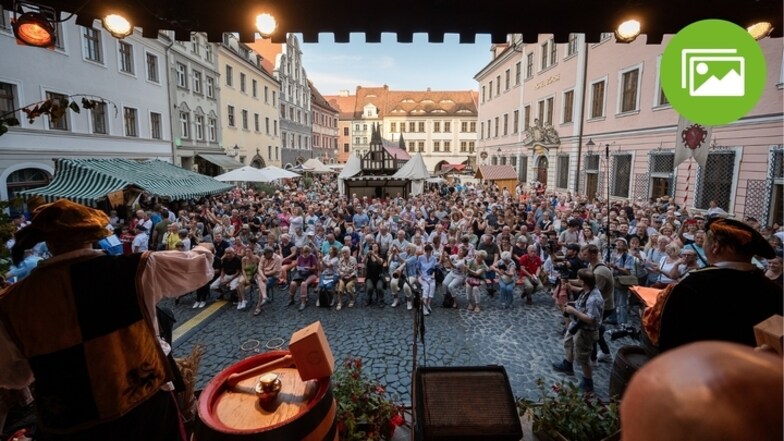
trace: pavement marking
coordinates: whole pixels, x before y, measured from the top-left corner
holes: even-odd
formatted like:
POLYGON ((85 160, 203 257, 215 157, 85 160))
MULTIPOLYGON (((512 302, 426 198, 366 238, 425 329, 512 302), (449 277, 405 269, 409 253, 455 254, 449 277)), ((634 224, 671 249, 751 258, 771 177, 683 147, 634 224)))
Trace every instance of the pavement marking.
POLYGON ((173 330, 172 338, 173 344, 175 343, 188 332, 203 322, 229 302, 225 300, 217 300, 208 307, 178 327, 173 330))

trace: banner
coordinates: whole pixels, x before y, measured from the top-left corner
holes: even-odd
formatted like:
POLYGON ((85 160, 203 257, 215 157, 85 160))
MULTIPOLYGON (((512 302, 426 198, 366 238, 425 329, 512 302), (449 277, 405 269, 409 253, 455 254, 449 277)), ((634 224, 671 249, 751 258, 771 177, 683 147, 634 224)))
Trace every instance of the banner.
POLYGON ((705 168, 707 160, 712 131, 711 127, 698 124, 681 117, 679 119, 676 135, 674 168, 692 156, 701 166, 705 168))

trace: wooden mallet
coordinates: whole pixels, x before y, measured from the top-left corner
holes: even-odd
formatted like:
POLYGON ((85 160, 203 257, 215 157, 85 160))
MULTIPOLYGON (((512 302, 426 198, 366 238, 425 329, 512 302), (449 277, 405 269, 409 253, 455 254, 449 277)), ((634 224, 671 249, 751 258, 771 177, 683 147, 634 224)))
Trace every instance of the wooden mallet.
POLYGON ((299 374, 302 381, 322 378, 331 376, 334 371, 334 358, 320 322, 318 321, 297 331, 292 335, 289 345, 290 354, 246 371, 232 374, 227 379, 228 388, 235 388, 240 381, 280 368, 294 366, 299 374))

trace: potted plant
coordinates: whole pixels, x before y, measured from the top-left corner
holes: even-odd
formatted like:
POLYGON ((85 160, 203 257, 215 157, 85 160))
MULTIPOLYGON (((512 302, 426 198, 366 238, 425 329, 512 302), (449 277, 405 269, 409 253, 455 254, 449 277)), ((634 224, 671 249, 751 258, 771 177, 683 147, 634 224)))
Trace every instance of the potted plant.
POLYGON ((517 404, 520 417, 528 414, 532 421, 532 429, 535 436, 542 441, 615 441, 620 440, 620 424, 617 401, 603 402, 594 396, 585 395, 578 386, 572 383, 556 384, 551 387, 553 395, 547 393, 542 378, 536 381, 539 390, 541 402, 537 403, 526 399, 519 399, 517 404))
POLYGON ((365 377, 362 372, 362 361, 358 358, 348 358, 336 372, 333 378, 333 392, 338 406, 337 417, 340 440, 345 441, 361 441, 390 440, 396 428, 404 423, 402 407, 386 396, 385 388, 378 382, 365 377))

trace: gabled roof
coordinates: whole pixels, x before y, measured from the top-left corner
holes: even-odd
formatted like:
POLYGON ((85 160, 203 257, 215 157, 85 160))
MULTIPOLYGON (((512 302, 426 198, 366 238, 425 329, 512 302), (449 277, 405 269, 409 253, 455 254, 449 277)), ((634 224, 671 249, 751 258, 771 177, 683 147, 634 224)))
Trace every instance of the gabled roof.
POLYGON ((517 180, 518 177, 517 173, 513 167, 509 165, 497 165, 495 166, 489 165, 480 166, 475 175, 476 178, 492 181, 501 180, 517 180))
POLYGON ((311 92, 312 99, 312 103, 321 107, 325 110, 331 112, 338 112, 338 109, 332 106, 318 90, 312 82, 313 81, 308 80, 308 84, 310 88, 311 92))
POLYGON ((337 95, 328 95, 324 98, 329 102, 330 106, 339 111, 339 120, 354 120, 354 113, 356 102, 356 95, 350 95, 345 96, 337 95))

